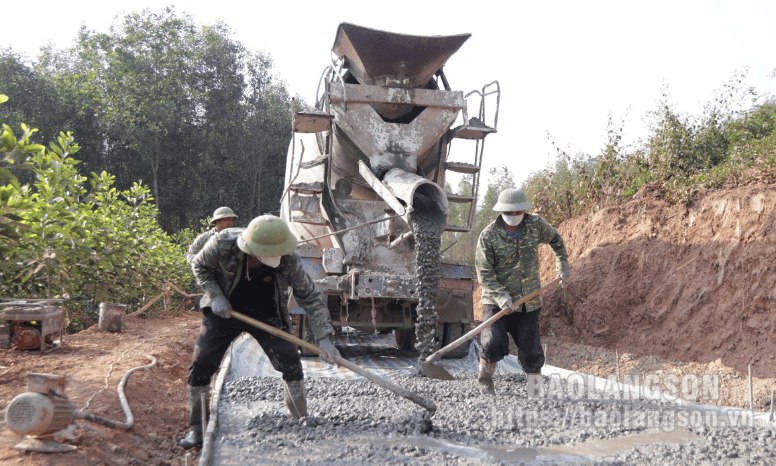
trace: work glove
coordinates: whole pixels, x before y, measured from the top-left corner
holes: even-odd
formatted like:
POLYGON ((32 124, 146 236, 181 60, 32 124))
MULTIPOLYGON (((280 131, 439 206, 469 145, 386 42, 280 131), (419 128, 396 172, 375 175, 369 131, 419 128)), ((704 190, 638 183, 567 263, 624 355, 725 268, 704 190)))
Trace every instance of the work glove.
POLYGON ((231 317, 231 312, 232 310, 231 305, 227 298, 221 293, 211 300, 211 309, 213 313, 220 317, 227 319, 231 317))
POLYGON ((559 276, 561 279, 562 288, 563 286, 564 288, 567 284, 570 276, 570 269, 565 269, 567 270, 562 270, 559 272, 559 276))
POLYGON ((318 341, 318 347, 324 351, 320 356, 321 359, 330 364, 334 364, 336 361, 336 357, 340 357, 340 353, 334 346, 331 342, 327 336, 318 341))

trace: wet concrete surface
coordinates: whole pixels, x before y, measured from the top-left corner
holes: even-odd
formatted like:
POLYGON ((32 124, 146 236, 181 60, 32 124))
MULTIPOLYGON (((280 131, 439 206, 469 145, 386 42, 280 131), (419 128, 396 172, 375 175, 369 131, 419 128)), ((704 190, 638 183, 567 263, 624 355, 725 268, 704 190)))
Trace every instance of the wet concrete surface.
POLYGON ((772 445, 776 437, 771 429, 752 427, 679 427, 638 421, 642 412, 676 412, 666 405, 636 401, 624 402, 605 398, 582 400, 528 398, 525 376, 516 374, 495 375, 497 397, 482 397, 477 390, 475 373, 445 382, 419 377, 396 377, 393 381, 423 396, 434 400, 439 408, 432 418, 433 430, 423 435, 421 426, 422 408, 368 381, 336 380, 319 378, 306 380, 309 417, 297 421, 286 418, 280 380, 269 378, 245 378, 227 382, 219 413, 220 424, 213 465, 247 464, 403 464, 412 465, 461 464, 465 465, 514 464, 776 464, 772 445))

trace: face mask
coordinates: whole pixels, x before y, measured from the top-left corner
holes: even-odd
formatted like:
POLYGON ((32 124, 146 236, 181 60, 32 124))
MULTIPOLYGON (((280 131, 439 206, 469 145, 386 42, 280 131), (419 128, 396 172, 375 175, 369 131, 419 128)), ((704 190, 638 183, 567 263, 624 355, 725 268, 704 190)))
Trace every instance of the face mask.
POLYGON ((279 265, 281 259, 280 255, 275 257, 258 257, 259 261, 268 266, 272 268, 277 268, 279 265))
POLYGON ((524 214, 516 215, 506 215, 502 214, 501 216, 503 220, 508 226, 512 226, 513 227, 519 225, 522 220, 524 216, 524 214))

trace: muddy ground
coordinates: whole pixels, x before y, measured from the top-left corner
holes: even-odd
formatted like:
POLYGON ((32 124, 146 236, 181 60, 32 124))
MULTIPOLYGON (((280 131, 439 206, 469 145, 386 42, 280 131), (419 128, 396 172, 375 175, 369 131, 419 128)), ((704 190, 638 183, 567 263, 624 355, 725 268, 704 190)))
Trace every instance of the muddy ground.
MULTIPOLYGON (((569 250, 573 272, 569 288, 546 296, 542 327, 548 364, 600 376, 616 372, 615 350, 619 351, 621 372, 720 373, 722 382, 719 404, 748 408, 747 365, 753 364, 755 408, 769 410, 771 389, 776 388, 774 308, 776 287, 773 259, 776 248, 776 187, 759 185, 712 193, 688 207, 667 205, 646 189, 622 208, 602 210, 595 215, 572 220, 559 227, 569 250)), ((128 318, 127 328, 118 334, 99 333, 95 328, 67 337, 62 348, 49 354, 0 349, 0 409, 4 410, 11 398, 24 390, 27 372, 60 373, 71 378, 66 392, 76 407, 111 419, 124 420, 116 393, 117 383, 128 369, 148 364, 145 352, 159 359, 155 368, 133 373, 125 390, 136 424, 130 431, 120 431, 87 421, 79 421, 73 438, 64 440, 78 447, 76 452, 57 454, 25 453, 9 448, 21 439, 0 424, 0 464, 39 465, 184 465, 184 451, 175 443, 187 431, 186 388, 187 369, 199 325, 199 313, 185 311, 177 315, 152 319, 128 318)), ((607 460, 611 464, 681 464, 688 451, 708 459, 711 464, 737 463, 736 457, 757 464, 772 464, 772 458, 763 457, 754 446, 774 439, 741 430, 702 433, 695 450, 677 450, 669 446, 643 451, 637 448, 607 460)), ((370 453, 383 458, 418 458, 418 462, 466 464, 462 455, 424 458, 417 446, 386 444, 370 453)), ((482 403, 471 380, 460 382, 460 396, 439 400, 446 410, 466 410, 466 403, 482 403)), ((542 280, 554 277, 551 251, 542 251, 542 280)), ((265 415, 284 425, 284 416, 275 409, 265 415)), ((313 415, 330 423, 334 415, 327 411, 313 415)), ((355 462, 369 452, 365 450, 351 450, 355 462)), ((381 421, 378 417, 370 431, 380 436, 381 421)), ((304 429, 289 423, 289 428, 313 436, 304 429)), ((348 411, 348 402, 342 402, 341 415, 348 411)), ((194 448, 192 460, 196 460, 199 450, 194 448)), ((522 395, 516 387, 514 401, 522 395)))

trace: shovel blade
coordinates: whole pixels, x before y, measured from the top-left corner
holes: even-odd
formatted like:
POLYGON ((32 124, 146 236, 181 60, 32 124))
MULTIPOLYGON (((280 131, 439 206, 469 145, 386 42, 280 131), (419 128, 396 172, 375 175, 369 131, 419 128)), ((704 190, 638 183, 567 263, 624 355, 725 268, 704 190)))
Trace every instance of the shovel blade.
POLYGON ((454 376, 442 367, 436 364, 429 362, 424 362, 420 364, 424 373, 427 377, 432 378, 439 380, 455 380, 454 376))

